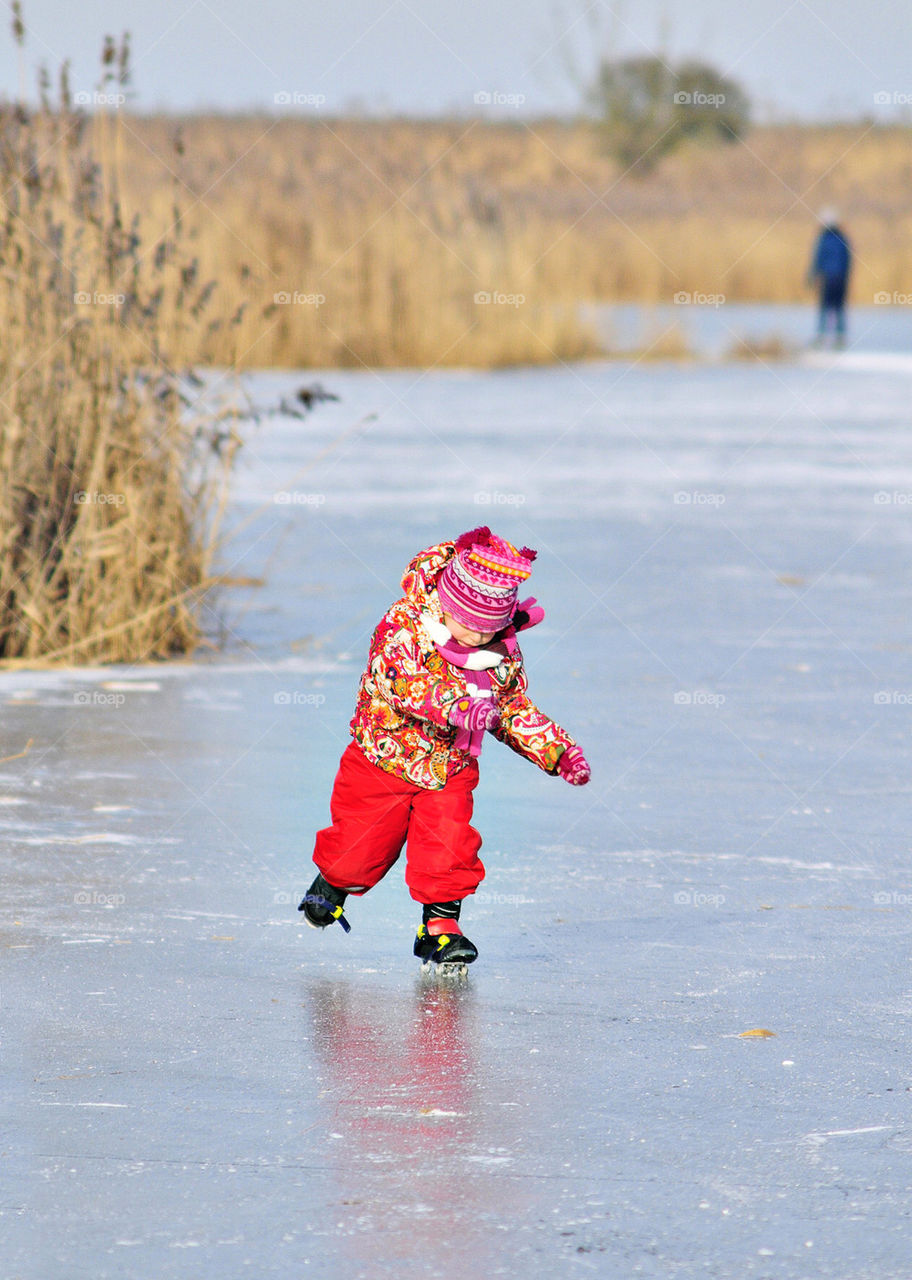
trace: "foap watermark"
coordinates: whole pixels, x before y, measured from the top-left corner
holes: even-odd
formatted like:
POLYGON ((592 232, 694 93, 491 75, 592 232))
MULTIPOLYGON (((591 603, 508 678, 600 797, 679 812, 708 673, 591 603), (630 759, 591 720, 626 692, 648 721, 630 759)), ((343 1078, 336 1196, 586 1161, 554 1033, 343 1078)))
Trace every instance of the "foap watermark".
POLYGON ((875 305, 898 306, 906 306, 912 304, 912 293, 908 293, 897 291, 878 291, 873 296, 873 302, 875 305))
POLYGON ((122 293, 111 293, 79 291, 73 295, 75 305, 84 306, 88 305, 111 306, 121 306, 125 303, 126 295, 122 293))
POLYGON ((875 105, 883 106, 890 105, 908 105, 912 104, 912 92, 894 91, 878 91, 873 95, 875 105))
POLYGON ((297 291, 278 291, 273 296, 274 305, 294 305, 311 306, 318 308, 325 304, 326 298, 324 294, 318 292, 308 293, 297 291))
POLYGON ((874 693, 873 699, 874 704, 879 706, 890 705, 900 705, 905 706, 912 705, 912 691, 902 690, 881 690, 874 693))
POLYGON ((508 493, 495 490, 491 491, 477 491, 472 499, 476 505, 489 505, 520 506, 526 503, 526 495, 522 493, 508 493))
POLYGON ((907 506, 912 505, 912 492, 906 491, 882 491, 875 492, 873 500, 876 505, 886 505, 907 506))
POLYGON ((672 298, 675 305, 695 305, 719 307, 726 303, 726 295, 719 293, 705 293, 698 291, 677 291, 672 298))
POLYGON ((701 689, 694 690, 679 690, 674 693, 673 700, 675 705, 698 706, 709 706, 715 708, 719 708, 723 706, 726 700, 725 695, 701 689))
POLYGON ((322 506, 326 500, 326 495, 322 493, 301 491, 278 491, 273 496, 273 502, 278 505, 310 506, 317 507, 322 506))
POLYGON ((725 904, 725 895, 718 893, 709 893, 693 890, 679 890, 674 893, 674 904, 680 906, 705 907, 717 908, 725 904))
POLYGON ((720 506, 726 502, 726 494, 703 491, 676 491, 673 500, 675 505, 720 506))
POLYGON ((707 106, 717 108, 725 104, 726 96, 721 93, 707 93, 699 91, 676 91, 673 97, 675 105, 707 106))
POLYGON ((108 692, 101 690, 83 690, 73 694, 73 703, 77 706, 88 706, 119 709, 125 704, 126 698, 124 694, 119 692, 108 692))
POLYGON ((306 706, 321 707, 327 699, 324 694, 294 690, 289 690, 275 692, 273 700, 276 706, 306 706))
POLYGON ((326 104, 326 95, 319 93, 285 90, 274 93, 274 104, 278 106, 304 106, 318 109, 326 104))
POLYGON ((873 898, 875 905, 882 906, 898 905, 905 906, 912 905, 912 892, 903 892, 882 890, 874 893, 873 898))
POLYGON ((474 93, 473 100, 476 106, 503 106, 511 108, 518 108, 526 103, 526 94, 491 90, 481 90, 474 93))
POLYGON ((505 894, 480 890, 473 895, 473 902, 496 906, 503 906, 532 905, 535 900, 520 894, 505 894))
POLYGON ((525 295, 519 293, 515 294, 497 291, 479 291, 474 294, 474 304, 479 305, 507 306, 520 307, 527 301, 525 295))
POLYGON ((75 106, 110 106, 119 107, 125 104, 126 96, 123 92, 79 91, 74 94, 73 99, 75 106))
POLYGON ((76 906, 101 906, 110 908, 122 906, 126 903, 126 895, 113 893, 101 893, 96 890, 83 890, 75 893, 73 901, 76 906))
POLYGON ((126 499, 125 494, 107 492, 78 490, 74 495, 74 502, 79 505, 121 506, 125 505, 126 499))

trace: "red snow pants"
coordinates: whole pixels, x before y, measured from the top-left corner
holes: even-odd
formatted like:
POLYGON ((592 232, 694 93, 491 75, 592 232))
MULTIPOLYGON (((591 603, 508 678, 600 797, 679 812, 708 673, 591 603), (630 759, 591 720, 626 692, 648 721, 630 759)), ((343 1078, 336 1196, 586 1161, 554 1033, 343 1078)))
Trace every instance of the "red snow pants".
POLYGON ((423 788, 396 777, 370 762, 353 741, 343 754, 330 801, 332 825, 317 833, 313 860, 328 883, 349 892, 362 893, 374 886, 392 867, 406 844, 407 863, 405 877, 412 898, 422 904, 460 900, 474 892, 485 873, 478 854, 482 841, 479 833, 470 824, 473 808, 473 791, 478 781, 478 766, 475 759, 437 791, 423 788))

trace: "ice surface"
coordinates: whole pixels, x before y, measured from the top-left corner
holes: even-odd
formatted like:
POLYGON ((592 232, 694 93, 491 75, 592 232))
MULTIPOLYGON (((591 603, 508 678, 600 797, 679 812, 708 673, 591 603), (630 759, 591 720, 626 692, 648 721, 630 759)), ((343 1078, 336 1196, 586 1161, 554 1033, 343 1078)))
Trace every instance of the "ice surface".
MULTIPOLYGON (((684 340, 688 350, 703 358, 717 359, 738 348, 740 342, 768 343, 777 341, 797 353, 814 338, 818 319, 816 305, 738 303, 725 300, 723 295, 712 295, 719 302, 693 302, 693 295, 684 294, 684 302, 650 305, 634 303, 590 306, 589 317, 599 327, 610 350, 617 352, 647 350, 671 332, 677 332, 684 340)), ((848 332, 851 350, 841 354, 841 358, 864 359, 870 356, 906 358, 912 343, 912 313, 908 305, 851 305, 848 310, 848 332)))
MULTIPOLYGON (((4 757, 32 746, 26 758, 0 764, 0 816, 7 902, 3 926, 2 1275, 27 1280, 201 1277, 556 1276, 907 1280, 910 1249, 910 795, 908 721, 912 697, 909 566, 912 465, 909 368, 843 359, 815 363, 702 367, 606 365, 532 371, 320 374, 340 398, 302 422, 272 418, 253 429, 237 482, 225 572, 268 579, 266 587, 231 591, 209 625, 223 652, 175 666, 0 674, 4 757), (415 549, 484 521, 540 551, 532 584, 549 615, 524 645, 535 698, 578 736, 594 766, 591 786, 572 790, 489 742, 476 812, 489 874, 463 916, 481 955, 465 983, 428 984, 410 953, 417 916, 397 867, 369 897, 348 904, 353 933, 303 929, 294 906, 309 882, 312 831, 322 823, 369 635, 415 549), (362 432, 333 448, 339 433, 375 413, 362 432)), ((308 374, 263 373, 249 380, 258 403, 291 392, 308 374)))

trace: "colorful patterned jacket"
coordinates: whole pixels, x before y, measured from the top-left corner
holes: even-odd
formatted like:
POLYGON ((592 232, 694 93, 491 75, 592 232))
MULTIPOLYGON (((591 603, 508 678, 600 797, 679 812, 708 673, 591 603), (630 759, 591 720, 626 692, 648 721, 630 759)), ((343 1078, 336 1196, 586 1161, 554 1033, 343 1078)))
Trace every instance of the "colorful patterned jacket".
MULTIPOLYGON (((448 724, 448 711, 453 701, 467 694, 466 674, 439 655, 432 638, 421 619, 425 613, 442 622, 442 610, 437 597, 436 579, 455 551, 454 543, 447 542, 421 552, 411 561, 401 583, 405 595, 388 610, 373 634, 367 669, 362 677, 351 732, 368 760, 400 778, 427 789, 438 789, 473 760, 468 752, 455 747, 456 730, 448 724)), ((554 773, 563 751, 574 744, 574 739, 539 710, 526 695, 527 683, 518 646, 489 672, 502 726, 493 735, 547 772, 554 773)))

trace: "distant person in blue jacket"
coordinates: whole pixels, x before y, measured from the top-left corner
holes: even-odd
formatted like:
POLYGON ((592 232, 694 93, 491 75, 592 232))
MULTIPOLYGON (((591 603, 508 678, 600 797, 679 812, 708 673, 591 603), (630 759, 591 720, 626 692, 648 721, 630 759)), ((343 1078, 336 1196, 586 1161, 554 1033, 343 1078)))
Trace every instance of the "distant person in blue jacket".
POLYGON ((809 284, 818 286, 820 305, 816 345, 823 346, 832 322, 835 347, 845 346, 846 330, 845 304, 852 257, 849 241, 838 225, 838 213, 834 208, 822 209, 819 215, 821 230, 817 239, 809 275, 809 284))

